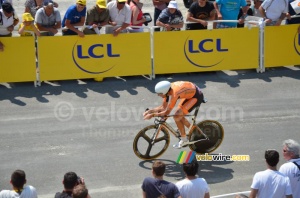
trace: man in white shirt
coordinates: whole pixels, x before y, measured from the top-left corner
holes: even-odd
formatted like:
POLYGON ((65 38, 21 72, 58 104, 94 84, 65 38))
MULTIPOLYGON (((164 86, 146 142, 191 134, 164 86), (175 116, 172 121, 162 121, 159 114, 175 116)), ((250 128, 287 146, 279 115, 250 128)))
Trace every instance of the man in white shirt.
POLYGON ((61 18, 59 10, 56 8, 55 8, 53 3, 48 3, 48 4, 39 9, 36 14, 35 18, 35 22, 37 26, 40 31, 47 31, 47 32, 41 34, 44 36, 54 36, 57 32, 58 34, 58 29, 61 28, 61 18))
POLYGON ((208 184, 204 178, 200 178, 196 177, 196 175, 198 171, 198 164, 195 160, 190 163, 184 163, 183 166, 183 170, 186 176, 186 178, 176 183, 176 185, 179 191, 182 198, 208 198, 210 197, 208 184))
POLYGON ((280 167, 279 171, 289 177, 293 194, 293 197, 297 198, 300 197, 300 148, 299 143, 294 140, 290 139, 289 140, 285 140, 283 143, 283 155, 287 162, 280 167))
POLYGON ((277 171, 277 165, 279 161, 279 153, 275 150, 268 150, 266 151, 265 152, 265 156, 267 168, 267 170, 259 172, 258 172, 254 175, 249 198, 265 198, 269 197, 276 198, 292 198, 292 191, 289 178, 285 175, 277 171))
POLYGON ((288 11, 288 0, 264 0, 264 1, 259 8, 261 15, 266 23, 267 26, 279 26, 284 19, 287 15, 288 11))
POLYGON ((26 175, 24 171, 22 170, 17 170, 13 172, 11 176, 11 180, 10 182, 12 185, 13 186, 13 190, 2 190, 0 193, 0 198, 20 198, 18 197, 27 198, 37 198, 37 195, 36 190, 34 187, 30 186, 24 186, 26 182, 26 175))
POLYGON ((128 4, 126 4, 126 0, 115 0, 117 1, 112 1, 107 4, 107 8, 109 11, 111 22, 110 20, 109 24, 115 27, 106 27, 106 33, 113 33, 114 36, 116 36, 120 33, 123 32, 127 32, 126 29, 130 24, 131 20, 131 10, 128 4))

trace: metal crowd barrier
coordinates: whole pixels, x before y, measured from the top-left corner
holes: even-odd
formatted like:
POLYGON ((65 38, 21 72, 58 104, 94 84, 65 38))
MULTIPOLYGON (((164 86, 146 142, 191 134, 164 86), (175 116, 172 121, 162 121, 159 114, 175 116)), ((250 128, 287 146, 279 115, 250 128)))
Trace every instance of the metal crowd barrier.
MULTIPOLYGON (((255 25, 255 26, 259 28, 259 64, 257 69, 256 69, 258 73, 261 73, 265 71, 264 62, 264 36, 265 22, 262 20, 258 21, 254 20, 245 20, 244 22, 246 28, 250 28, 255 25)), ((151 69, 152 73, 150 75, 150 79, 155 78, 155 74, 156 74, 155 70, 154 43, 154 33, 155 28, 163 28, 159 26, 154 26, 150 27, 146 26, 132 26, 130 27, 138 28, 142 28, 147 31, 144 32, 150 32, 150 37, 151 65, 151 69)), ((40 81, 40 67, 39 58, 37 54, 37 63, 36 68, 37 66, 36 73, 36 79, 35 84, 36 86, 40 86, 41 82, 40 81)), ((209 23, 213 23, 218 22, 216 23, 223 22, 238 22, 238 20, 211 20, 213 21, 208 21, 209 23)), ((189 24, 196 23, 194 22, 185 22, 184 25, 189 24)), ((82 29, 86 26, 77 26, 75 27, 84 30, 82 29)), ((119 26, 115 26, 107 25, 102 27, 117 27, 119 26)), ((292 16, 292 18, 300 17, 300 16, 294 15, 296 16, 292 16)), ((65 29, 67 28, 61 28, 61 30, 65 29)), ((96 32, 99 34, 100 36, 100 32, 96 32)), ((38 49, 38 45, 37 43, 37 47, 38 49)))

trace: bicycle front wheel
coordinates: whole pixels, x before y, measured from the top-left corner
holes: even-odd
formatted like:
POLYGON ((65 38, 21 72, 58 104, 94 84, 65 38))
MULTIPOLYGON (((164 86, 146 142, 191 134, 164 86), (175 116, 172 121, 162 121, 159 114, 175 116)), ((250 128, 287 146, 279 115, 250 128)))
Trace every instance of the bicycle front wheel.
POLYGON ((210 153, 216 150, 221 144, 224 138, 224 130, 222 126, 219 122, 212 120, 205 120, 197 124, 197 125, 201 130, 208 138, 208 140, 206 140, 204 136, 198 131, 200 130, 195 129, 191 132, 190 133, 189 140, 190 142, 195 141, 199 141, 189 145, 190 149, 200 154, 210 153))
POLYGON ((162 127, 158 134, 156 138, 154 137, 157 129, 155 125, 151 125, 151 126, 146 127, 139 132, 136 136, 133 143, 133 150, 136 156, 144 160, 149 160, 157 158, 163 154, 167 149, 169 145, 170 141, 170 137, 168 131, 164 128, 162 127))

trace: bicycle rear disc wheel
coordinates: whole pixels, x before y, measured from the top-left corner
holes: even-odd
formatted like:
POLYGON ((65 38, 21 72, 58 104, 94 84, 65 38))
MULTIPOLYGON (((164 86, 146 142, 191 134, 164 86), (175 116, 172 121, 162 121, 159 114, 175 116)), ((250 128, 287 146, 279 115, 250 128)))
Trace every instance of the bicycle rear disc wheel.
POLYGON ((221 144, 224 138, 224 130, 222 126, 219 122, 212 120, 205 120, 197 124, 197 125, 202 131, 209 139, 207 141, 205 138, 197 129, 195 129, 190 133, 189 140, 190 142, 200 140, 200 141, 193 144, 189 145, 190 149, 200 154, 210 153, 217 149, 221 144))
POLYGON ((136 156, 144 160, 149 160, 157 158, 163 154, 167 149, 169 145, 170 141, 170 137, 168 131, 164 128, 162 127, 158 135, 154 141, 154 143, 152 143, 154 138, 154 134, 156 130, 157 130, 155 125, 151 125, 141 130, 136 136, 133 143, 133 150, 136 156))

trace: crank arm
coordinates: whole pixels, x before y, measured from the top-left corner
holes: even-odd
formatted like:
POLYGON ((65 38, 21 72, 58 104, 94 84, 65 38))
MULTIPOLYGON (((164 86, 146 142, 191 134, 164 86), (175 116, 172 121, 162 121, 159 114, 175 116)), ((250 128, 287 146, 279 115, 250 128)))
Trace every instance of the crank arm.
POLYGON ((193 141, 186 143, 188 145, 196 143, 201 141, 208 140, 209 140, 207 137, 206 139, 202 139, 195 141, 193 141))

